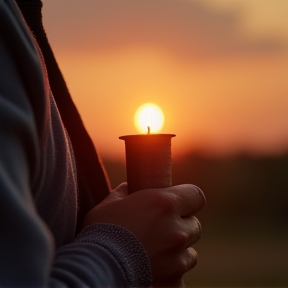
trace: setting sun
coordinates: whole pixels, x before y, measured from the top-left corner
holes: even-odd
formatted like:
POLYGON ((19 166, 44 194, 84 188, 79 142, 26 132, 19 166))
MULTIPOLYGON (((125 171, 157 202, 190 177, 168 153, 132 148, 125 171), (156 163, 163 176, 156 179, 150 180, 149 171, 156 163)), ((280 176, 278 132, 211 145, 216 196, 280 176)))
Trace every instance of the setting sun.
POLYGON ((156 105, 152 103, 146 103, 137 109, 137 110, 134 117, 134 123, 138 131, 142 133, 148 132, 155 133, 160 131, 163 125, 164 121, 164 116, 162 111, 159 106, 156 105))

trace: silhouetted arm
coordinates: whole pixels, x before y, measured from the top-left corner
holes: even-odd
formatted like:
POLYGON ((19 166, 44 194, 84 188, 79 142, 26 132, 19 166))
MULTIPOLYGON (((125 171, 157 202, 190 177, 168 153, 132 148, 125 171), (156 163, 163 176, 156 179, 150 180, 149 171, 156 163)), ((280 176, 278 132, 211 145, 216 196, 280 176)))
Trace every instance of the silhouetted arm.
MULTIPOLYGON (((0 165, 0 287, 69 287, 148 286, 151 281, 150 267, 146 253, 137 239, 124 228, 114 225, 101 223, 90 225, 73 239, 57 249, 55 247, 55 237, 39 213, 36 203, 43 196, 44 186, 49 185, 46 179, 51 171, 47 171, 54 161, 60 165, 69 164, 72 168, 73 164, 67 144, 66 156, 67 162, 62 163, 53 158, 53 153, 48 160, 48 164, 44 165, 45 158, 43 154, 49 137, 63 137, 63 134, 53 134, 53 123, 51 116, 55 111, 51 105, 49 89, 39 54, 31 36, 12 1, 0 0, 0 165), (137 253, 131 253, 131 246, 137 253)), ((47 206, 51 209, 51 217, 62 209, 69 209, 68 217, 75 217, 77 208, 72 199, 76 197, 76 193, 70 189, 63 191, 68 187, 62 186, 57 189, 48 191, 47 206), (54 197, 62 193, 63 202, 53 202, 54 197)), ((73 170, 66 170, 70 173, 63 173, 52 177, 53 182, 57 182, 60 178, 73 187, 73 170)), ((70 227, 59 227, 74 231, 76 224, 72 221, 70 227)))
POLYGON ((42 52, 45 62, 52 92, 64 124, 67 130, 73 146, 77 167, 77 172, 79 192, 78 205, 79 205, 78 218, 78 228, 86 213, 93 207, 102 201, 110 193, 110 185, 103 166, 92 141, 85 128, 81 118, 73 101, 49 43, 42 22, 42 2, 39 0, 16 0, 27 23, 33 33, 42 52))

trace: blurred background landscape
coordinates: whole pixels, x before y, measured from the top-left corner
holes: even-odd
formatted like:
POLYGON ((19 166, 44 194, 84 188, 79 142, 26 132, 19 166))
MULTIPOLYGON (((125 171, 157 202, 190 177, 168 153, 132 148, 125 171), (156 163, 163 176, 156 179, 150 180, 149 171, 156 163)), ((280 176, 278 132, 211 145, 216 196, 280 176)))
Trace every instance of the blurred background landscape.
POLYGON ((133 124, 134 113, 143 103, 152 102, 161 107, 165 116, 165 123, 162 132, 174 133, 178 136, 172 140, 173 184, 194 183, 204 191, 207 198, 207 206, 197 215, 203 226, 203 237, 195 246, 199 256, 199 264, 185 277, 188 287, 288 287, 288 63, 288 0, 96 0, 50 0, 44 2, 44 22, 49 39, 72 95, 105 166, 113 188, 126 180, 124 142, 117 138, 122 135, 138 133, 133 124))
MULTIPOLYGON (((207 157, 196 152, 173 160, 173 184, 192 183, 200 186, 207 198, 207 203, 203 210, 197 214, 203 228, 203 236, 195 246, 199 257, 198 265, 186 275, 186 282, 189 287, 288 287, 288 211, 287 207, 288 199, 288 183, 287 179, 288 163, 288 153, 276 156, 257 156, 241 154, 223 158, 207 157)), ((113 187, 126 180, 125 162, 103 159, 113 187)))

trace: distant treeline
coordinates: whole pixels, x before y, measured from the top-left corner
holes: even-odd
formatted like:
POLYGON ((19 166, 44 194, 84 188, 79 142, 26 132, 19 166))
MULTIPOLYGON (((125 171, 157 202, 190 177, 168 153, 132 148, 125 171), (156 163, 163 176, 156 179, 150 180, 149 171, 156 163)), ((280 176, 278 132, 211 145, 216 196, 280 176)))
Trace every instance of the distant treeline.
MULTIPOLYGON (((178 159, 173 159, 173 185, 184 183, 193 183, 200 187, 204 192, 207 198, 207 204, 204 210, 198 215, 208 224, 216 220, 227 221, 235 221, 239 222, 243 217, 261 225, 287 225, 287 233, 288 230, 288 212, 288 153, 277 156, 264 156, 260 157, 244 155, 238 155, 233 157, 219 158, 211 158, 200 155, 196 153, 192 153, 178 159)), ((104 158, 103 161, 113 187, 126 180, 125 162, 115 162, 104 158)))
MULTIPOLYGON (((173 159, 173 184, 192 183, 197 185, 205 192, 207 203, 203 210, 196 215, 200 220, 203 228, 203 234, 201 239, 195 246, 200 256, 198 266, 186 275, 186 283, 188 287, 287 287, 288 283, 287 267, 288 261, 288 153, 280 156, 270 156, 256 157, 245 155, 240 155, 228 158, 210 158, 196 153, 192 153, 178 159, 173 159)), ((104 159, 104 163, 113 187, 126 180, 125 163, 104 159)))

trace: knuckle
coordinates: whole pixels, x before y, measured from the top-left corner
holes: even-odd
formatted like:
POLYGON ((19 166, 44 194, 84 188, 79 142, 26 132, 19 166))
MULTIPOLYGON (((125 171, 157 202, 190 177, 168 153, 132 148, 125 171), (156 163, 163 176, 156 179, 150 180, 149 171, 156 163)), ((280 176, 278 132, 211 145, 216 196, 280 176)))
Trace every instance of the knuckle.
POLYGON ((187 250, 188 256, 188 267, 187 271, 193 268, 197 265, 198 259, 198 255, 196 251, 196 250, 191 247, 190 246, 187 250))
POLYGON ((171 272, 171 276, 176 277, 182 277, 185 273, 194 268, 197 264, 198 259, 198 255, 196 251, 191 247, 190 247, 186 249, 185 252, 178 256, 174 263, 174 269, 172 273, 171 272))
POLYGON ((188 263, 187 262, 187 258, 186 260, 183 256, 180 260, 179 258, 176 268, 177 267, 175 272, 175 276, 178 275, 176 276, 181 276, 186 273, 189 269, 188 263))
POLYGON ((194 190, 195 190, 200 203, 202 203, 202 205, 203 207, 206 203, 206 198, 204 193, 203 192, 198 186, 194 185, 192 186, 194 186, 194 190))
POLYGON ((191 198, 190 198, 192 202, 196 201, 199 205, 199 206, 202 207, 204 206, 206 202, 206 198, 204 193, 203 192, 198 186, 191 184, 185 184, 187 185, 182 185, 185 186, 181 189, 186 192, 187 195, 190 195, 191 198))
POLYGON ((161 208, 161 210, 165 213, 170 213, 174 211, 174 205, 175 207, 174 201, 175 201, 173 197, 168 193, 165 193, 165 191, 159 191, 158 195, 155 198, 155 199, 157 202, 157 207, 161 208))
POLYGON ((181 257, 179 257, 175 268, 175 276, 181 276, 193 268, 197 265, 198 256, 196 251, 191 247, 187 248, 189 249, 186 249, 184 255, 183 253, 181 257))
POLYGON ((202 226, 199 220, 198 220, 194 215, 192 219, 193 223, 193 232, 199 236, 199 239, 202 234, 202 226))
POLYGON ((178 231, 178 232, 174 234, 171 238, 171 246, 173 246, 175 248, 182 247, 186 245, 190 238, 188 233, 184 231, 178 231))
POLYGON ((201 225, 199 221, 196 217, 193 216, 192 218, 192 222, 190 227, 191 227, 190 231, 191 231, 190 245, 195 244, 201 237, 202 233, 202 229, 201 225))
POLYGON ((202 226, 199 220, 195 217, 194 217, 196 221, 198 230, 199 238, 202 236, 202 226))

